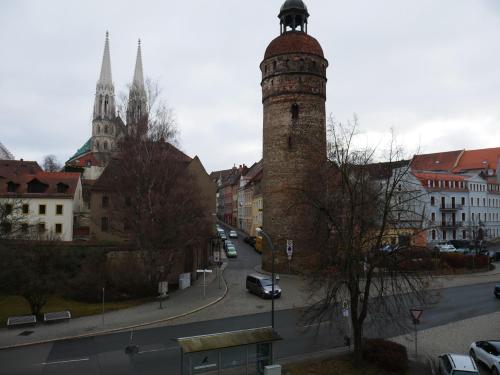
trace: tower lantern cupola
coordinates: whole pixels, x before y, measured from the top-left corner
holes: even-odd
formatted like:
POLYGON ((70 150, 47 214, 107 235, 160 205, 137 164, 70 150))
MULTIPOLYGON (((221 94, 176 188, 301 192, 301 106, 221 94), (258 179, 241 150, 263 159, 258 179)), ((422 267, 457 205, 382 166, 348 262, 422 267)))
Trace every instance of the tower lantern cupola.
POLYGON ((280 32, 281 34, 285 33, 289 31, 297 31, 297 28, 300 28, 300 31, 307 33, 307 27, 309 14, 306 6, 302 0, 286 0, 282 6, 279 13, 278 18, 280 18, 280 32))

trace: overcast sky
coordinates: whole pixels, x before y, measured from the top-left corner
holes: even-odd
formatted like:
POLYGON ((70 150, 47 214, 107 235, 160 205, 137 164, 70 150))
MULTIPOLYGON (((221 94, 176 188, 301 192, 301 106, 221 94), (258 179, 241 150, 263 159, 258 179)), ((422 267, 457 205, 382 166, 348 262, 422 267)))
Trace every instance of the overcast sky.
MULTIPOLYGON (((259 160, 262 153, 262 112, 259 64, 268 43, 279 34, 278 12, 283 0, 95 1, 45 1, 1 0, 0 5, 0 141, 18 158, 40 161, 45 154, 54 154, 64 162, 90 137, 93 100, 103 52, 105 31, 109 29, 112 70, 116 93, 123 91, 132 78, 136 53, 137 39, 141 38, 145 75, 161 83, 164 96, 175 110, 181 134, 181 149, 191 156, 198 155, 209 172, 259 160)), ((309 33, 320 41, 330 64, 328 71, 327 111, 340 121, 348 121, 354 113, 358 115, 365 142, 381 144, 392 126, 407 149, 427 152, 500 146, 500 2, 496 0, 351 0, 305 0, 310 12, 309 33)))

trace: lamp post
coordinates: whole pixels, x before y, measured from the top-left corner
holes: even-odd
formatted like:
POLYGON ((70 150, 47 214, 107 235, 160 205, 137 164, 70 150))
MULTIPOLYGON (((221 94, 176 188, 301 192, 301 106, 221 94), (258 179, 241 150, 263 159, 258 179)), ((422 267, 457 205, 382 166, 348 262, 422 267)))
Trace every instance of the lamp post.
POLYGON ((275 260, 275 252, 273 243, 271 239, 267 233, 261 228, 257 227, 256 230, 257 234, 261 234, 265 237, 271 248, 272 258, 272 281, 271 302, 272 305, 271 310, 271 318, 272 328, 274 332, 275 324, 274 300, 275 290, 275 270, 274 266, 275 260))

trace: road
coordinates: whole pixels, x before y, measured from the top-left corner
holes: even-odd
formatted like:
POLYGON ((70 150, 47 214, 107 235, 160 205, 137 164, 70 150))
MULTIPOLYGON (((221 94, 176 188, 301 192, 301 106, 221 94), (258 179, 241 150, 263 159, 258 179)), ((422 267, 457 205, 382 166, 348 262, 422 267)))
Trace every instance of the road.
MULTIPOLYGON (((225 274, 231 291, 221 306, 243 303, 260 303, 265 311, 260 313, 219 319, 205 320, 211 318, 200 313, 193 321, 182 324, 147 329, 134 332, 133 341, 139 348, 139 353, 133 356, 127 355, 124 350, 130 339, 130 332, 53 343, 0 351, 0 374, 76 374, 179 374, 180 351, 174 338, 242 329, 269 325, 270 321, 269 307, 271 303, 248 294, 241 296, 245 275, 253 270, 253 266, 259 262, 259 255, 240 239, 235 241, 238 252, 238 258, 230 262, 225 274)), ((276 312, 277 332, 285 339, 276 345, 276 358, 281 358, 318 351, 343 345, 343 338, 337 329, 345 323, 341 317, 331 325, 327 323, 320 326, 309 326, 300 320, 301 313, 300 309, 288 309, 276 312)), ((491 284, 478 284, 441 290, 439 302, 425 310, 419 329, 424 329, 467 318, 497 311, 500 307, 500 300, 494 299, 491 284)), ((393 328, 382 333, 387 337, 401 333, 401 329, 393 328)), ((380 334, 371 329, 371 324, 367 324, 367 333, 374 335, 380 334)))

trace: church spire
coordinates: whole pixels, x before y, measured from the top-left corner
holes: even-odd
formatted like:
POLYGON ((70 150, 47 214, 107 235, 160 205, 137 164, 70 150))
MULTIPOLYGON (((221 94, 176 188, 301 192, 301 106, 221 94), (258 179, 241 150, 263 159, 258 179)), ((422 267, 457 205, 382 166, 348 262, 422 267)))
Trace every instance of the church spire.
POLYGON ((101 70, 99 81, 99 83, 104 84, 112 85, 112 80, 111 65, 110 58, 109 39, 109 35, 108 31, 106 31, 106 35, 104 52, 102 61, 101 70))
POLYGON ((140 123, 147 123, 148 108, 147 110, 147 96, 144 82, 142 58, 141 43, 139 38, 134 73, 131 87, 130 88, 127 109, 127 125, 136 125, 140 123))
POLYGON ((96 93, 94 107, 94 119, 115 119, 115 108, 114 87, 112 79, 110 55, 109 40, 109 33, 106 32, 104 51, 99 79, 96 86, 96 93))
POLYGON ((136 88, 144 90, 144 83, 143 72, 142 59, 141 46, 141 42, 139 38, 138 43, 136 61, 134 75, 133 80, 133 84, 136 88))

